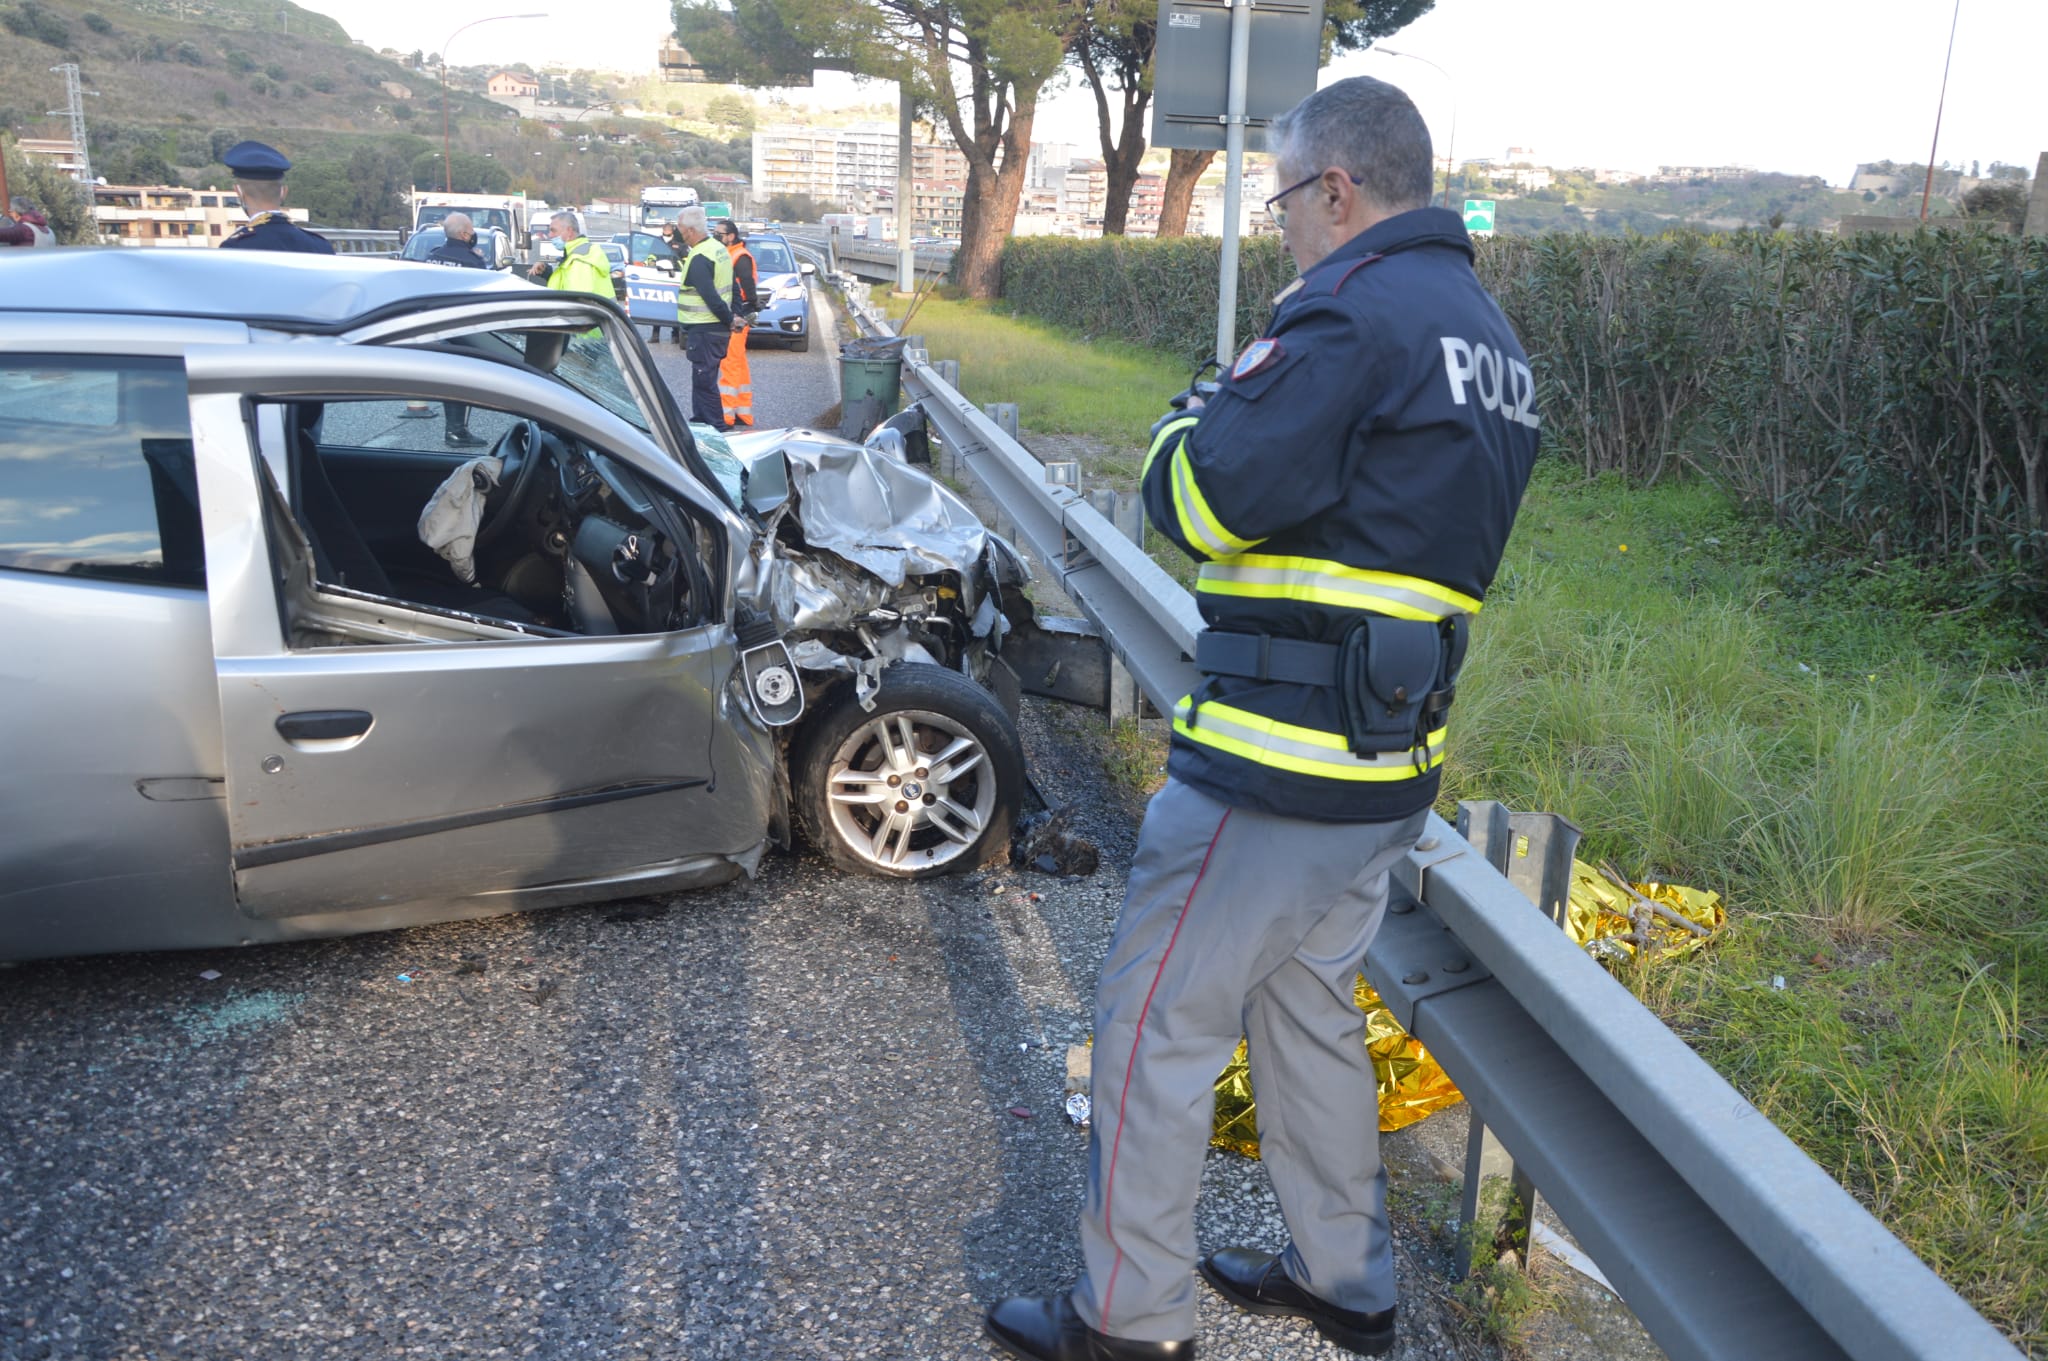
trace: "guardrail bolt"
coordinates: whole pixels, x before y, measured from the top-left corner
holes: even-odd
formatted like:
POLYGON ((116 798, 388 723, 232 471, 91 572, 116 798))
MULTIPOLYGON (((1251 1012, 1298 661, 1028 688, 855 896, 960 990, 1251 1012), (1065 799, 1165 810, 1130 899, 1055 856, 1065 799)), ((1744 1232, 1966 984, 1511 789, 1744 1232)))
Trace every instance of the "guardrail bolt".
POLYGON ((1440 839, 1434 836, 1420 838, 1415 845, 1416 850, 1424 852, 1432 851, 1438 848, 1440 844, 1440 839))
POLYGON ((1412 986, 1428 983, 1430 976, 1428 972, 1418 970, 1403 976, 1402 983, 1412 986))
POLYGON ((1412 901, 1403 899, 1390 904, 1388 911, 1394 915, 1405 915, 1413 912, 1415 905, 1412 901))
POLYGON ((1470 960, 1460 958, 1451 960, 1442 966, 1444 973, 1455 975, 1461 974, 1469 970, 1471 964, 1470 960))

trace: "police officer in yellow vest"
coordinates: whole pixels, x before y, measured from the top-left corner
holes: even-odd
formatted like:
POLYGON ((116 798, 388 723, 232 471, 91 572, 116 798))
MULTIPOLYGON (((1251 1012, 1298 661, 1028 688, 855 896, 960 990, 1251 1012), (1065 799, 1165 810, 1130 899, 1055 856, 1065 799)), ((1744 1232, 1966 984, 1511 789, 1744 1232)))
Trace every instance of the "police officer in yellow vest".
POLYGON ((678 319, 692 371, 693 420, 726 430, 719 385, 720 368, 729 348, 735 319, 730 302, 733 285, 733 260, 725 245, 709 235, 707 215, 701 205, 681 209, 676 220, 677 233, 687 248, 678 286, 678 319))
MULTIPOLYGON (((593 243, 583 236, 578 216, 568 209, 554 212, 550 221, 550 236, 563 246, 563 257, 547 276, 547 286, 554 289, 585 292, 616 300, 609 258, 593 243)), ((537 278, 548 269, 546 262, 536 262, 530 273, 537 278)))

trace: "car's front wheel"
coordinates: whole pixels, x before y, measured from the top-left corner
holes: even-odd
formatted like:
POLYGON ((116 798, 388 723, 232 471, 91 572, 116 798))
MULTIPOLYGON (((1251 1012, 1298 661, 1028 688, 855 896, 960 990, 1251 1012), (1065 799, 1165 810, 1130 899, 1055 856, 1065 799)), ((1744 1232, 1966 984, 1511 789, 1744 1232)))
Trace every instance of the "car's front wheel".
POLYGON ((886 877, 925 878, 972 869, 1005 852, 1022 797, 1025 770, 1017 729, 991 693, 961 674, 937 666, 905 663, 884 670, 872 710, 860 706, 850 685, 841 689, 810 719, 791 756, 798 820, 807 840, 842 868, 886 877))

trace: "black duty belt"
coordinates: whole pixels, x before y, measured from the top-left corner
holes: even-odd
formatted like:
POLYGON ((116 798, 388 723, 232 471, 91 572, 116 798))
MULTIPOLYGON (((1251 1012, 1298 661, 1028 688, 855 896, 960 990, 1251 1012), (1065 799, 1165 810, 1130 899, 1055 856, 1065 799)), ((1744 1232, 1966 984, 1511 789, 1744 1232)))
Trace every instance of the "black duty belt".
POLYGON ((1230 632, 1207 629, 1197 635, 1194 662, 1201 673, 1324 687, 1338 685, 1341 648, 1336 645, 1247 633, 1230 632))
POLYGON ((1334 689, 1349 747, 1361 756, 1427 748, 1430 735, 1444 726, 1469 636, 1464 615, 1436 622, 1377 617, 1363 618, 1351 626, 1340 645, 1207 628, 1197 636, 1194 663, 1208 677, 1225 676, 1334 689))

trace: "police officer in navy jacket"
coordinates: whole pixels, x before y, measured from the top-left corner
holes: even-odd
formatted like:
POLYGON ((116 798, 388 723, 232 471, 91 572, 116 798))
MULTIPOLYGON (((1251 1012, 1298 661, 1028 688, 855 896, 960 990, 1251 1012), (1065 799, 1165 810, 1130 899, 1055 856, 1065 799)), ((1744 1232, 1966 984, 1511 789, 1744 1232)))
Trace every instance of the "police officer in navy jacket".
POLYGON ((260 142, 244 141, 230 148, 221 159, 235 177, 235 186, 241 205, 251 220, 221 243, 221 249, 247 249, 334 255, 334 247, 324 238, 291 222, 282 209, 287 191, 282 179, 292 163, 274 148, 260 142))
POLYGON ((1301 272, 1211 398, 1190 395, 1156 425, 1142 480, 1148 519, 1199 564, 1198 688, 1176 706, 1167 784, 1149 805, 1096 995, 1089 1178, 1081 1219, 1082 1279, 1068 1296, 1001 1300, 986 1319, 990 1338, 1012 1355, 1049 1361, 1174 1361, 1194 1355, 1196 1273, 1227 1301, 1255 1313, 1301 1316, 1344 1349, 1373 1356, 1395 1345, 1395 1289, 1374 1081, 1353 983, 1388 904, 1389 872, 1415 845, 1438 789, 1455 684, 1471 625, 1498 565, 1539 444, 1532 375, 1510 326, 1474 275, 1472 245, 1457 215, 1432 207, 1433 155, 1425 124, 1399 89, 1362 76, 1319 90, 1274 124, 1269 137, 1285 187, 1267 203, 1301 272), (1213 1083, 1243 1034, 1248 1042, 1264 1160, 1287 1225, 1287 1242, 1195 1255, 1194 1205, 1213 1114, 1213 1083))

